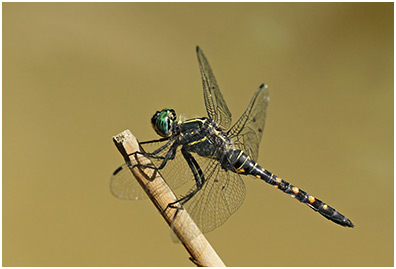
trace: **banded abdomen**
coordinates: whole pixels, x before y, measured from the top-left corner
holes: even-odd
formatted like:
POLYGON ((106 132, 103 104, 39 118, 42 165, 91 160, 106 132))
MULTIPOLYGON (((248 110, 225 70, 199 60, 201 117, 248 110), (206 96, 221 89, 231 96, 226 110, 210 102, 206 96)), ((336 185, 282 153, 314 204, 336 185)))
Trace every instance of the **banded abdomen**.
POLYGON ((340 225, 350 227, 354 227, 354 224, 349 219, 333 208, 320 200, 308 194, 304 191, 294 186, 265 169, 259 165, 241 150, 230 150, 228 153, 228 159, 235 170, 234 172, 245 175, 251 175, 261 179, 295 198, 299 201, 307 205, 314 210, 318 212, 323 216, 332 221, 340 225))

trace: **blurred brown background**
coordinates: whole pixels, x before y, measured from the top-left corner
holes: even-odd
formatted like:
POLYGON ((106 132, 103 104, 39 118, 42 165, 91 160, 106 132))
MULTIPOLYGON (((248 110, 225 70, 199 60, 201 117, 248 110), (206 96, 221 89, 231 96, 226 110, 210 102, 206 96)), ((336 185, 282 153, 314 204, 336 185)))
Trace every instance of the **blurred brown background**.
POLYGON ((132 202, 119 200, 112 196, 108 187, 110 175, 123 160, 112 142, 112 136, 128 128, 141 140, 157 138, 149 121, 155 110, 170 106, 188 117, 205 115, 201 82, 194 46, 200 45, 209 60, 235 121, 241 115, 257 87, 264 82, 269 85, 271 100, 259 160, 264 167, 340 210, 356 224, 354 230, 337 226, 301 204, 262 182, 246 176, 247 198, 243 206, 221 227, 206 236, 228 266, 393 266, 393 258, 393 3, 109 3, 3 3, 3 266, 191 266, 184 248, 170 240, 168 227, 149 201, 132 202))

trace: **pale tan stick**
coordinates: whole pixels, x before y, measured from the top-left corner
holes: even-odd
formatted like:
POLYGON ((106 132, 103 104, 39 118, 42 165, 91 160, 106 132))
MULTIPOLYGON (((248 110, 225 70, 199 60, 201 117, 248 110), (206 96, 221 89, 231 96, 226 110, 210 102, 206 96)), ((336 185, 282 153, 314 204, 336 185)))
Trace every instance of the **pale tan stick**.
MULTIPOLYGON (((166 221, 170 225, 177 236, 191 256, 191 260, 198 266, 225 267, 225 265, 188 214, 186 210, 169 207, 167 206, 178 199, 176 197, 159 173, 155 173, 153 169, 149 168, 142 168, 136 165, 131 171, 166 221), (175 218, 176 211, 177 213, 175 218)), ((142 152, 136 139, 129 130, 126 130, 112 138, 114 142, 126 161, 130 160, 133 165, 137 163, 146 165, 152 163, 149 159, 139 154, 129 154, 137 152, 142 152)))

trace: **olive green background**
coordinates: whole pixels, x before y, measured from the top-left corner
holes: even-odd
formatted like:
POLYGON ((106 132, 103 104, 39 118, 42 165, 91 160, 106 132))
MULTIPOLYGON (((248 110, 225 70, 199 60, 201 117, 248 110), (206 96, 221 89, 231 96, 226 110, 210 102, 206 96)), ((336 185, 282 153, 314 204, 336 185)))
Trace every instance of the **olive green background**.
POLYGON ((235 121, 244 110, 257 87, 264 82, 269 85, 271 99, 258 162, 267 169, 333 206, 357 224, 354 230, 338 226, 291 198, 257 179, 246 177, 247 197, 242 207, 221 227, 206 236, 227 266, 393 266, 393 218, 393 3, 108 3, 3 3, 3 266, 191 266, 183 246, 170 241, 169 229, 150 201, 121 201, 112 196, 108 188, 111 172, 124 161, 112 142, 112 136, 128 128, 142 141, 156 138, 149 119, 158 108, 169 107, 188 117, 205 115, 201 82, 194 46, 200 45, 209 60, 235 121))

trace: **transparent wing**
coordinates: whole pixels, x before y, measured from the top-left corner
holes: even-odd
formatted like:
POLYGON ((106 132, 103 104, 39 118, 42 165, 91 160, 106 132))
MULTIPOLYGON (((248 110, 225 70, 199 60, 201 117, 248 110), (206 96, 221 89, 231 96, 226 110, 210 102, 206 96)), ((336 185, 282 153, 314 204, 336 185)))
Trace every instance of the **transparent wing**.
POLYGON ((256 161, 258 157, 259 142, 260 143, 263 133, 267 111, 269 99, 268 87, 263 83, 258 89, 251 100, 247 108, 243 114, 239 119, 232 127, 228 132, 228 134, 235 147, 243 151, 256 161))
MULTIPOLYGON (((244 201, 246 192, 244 183, 239 174, 224 170, 221 166, 218 160, 202 157, 195 153, 189 152, 197 162, 204 175, 205 182, 201 189, 187 202, 183 205, 203 233, 208 232, 223 224, 241 205, 244 201)), ((196 182, 193 174, 186 160, 180 151, 182 147, 179 147, 175 154, 175 158, 168 161, 166 165, 160 172, 160 173, 174 191, 178 199, 183 197, 196 188, 196 182)), ((161 164, 161 159, 151 159, 157 167, 161 164)), ((166 154, 167 150, 163 150, 158 156, 166 154)), ((216 151, 211 155, 216 155, 216 151)))
MULTIPOLYGON (((116 170, 113 174, 110 181, 110 189, 113 195, 120 199, 137 200, 146 199, 147 197, 145 192, 133 175, 128 164, 124 164, 116 170)), ((189 180, 193 183, 195 182, 192 177, 192 173, 181 152, 180 153, 181 148, 179 147, 176 152, 174 159, 169 160, 164 168, 158 171, 170 187, 175 190, 184 185, 189 180)), ((153 157, 149 157, 155 167, 159 167, 173 144, 170 144, 153 157)), ((151 152, 167 143, 144 144, 144 152, 151 152)), ((151 175, 155 171, 150 168, 145 168, 144 172, 151 175)))
MULTIPOLYGON (((245 196, 245 186, 239 174, 224 170, 221 166, 218 160, 201 157, 195 153, 191 153, 197 162, 203 173, 205 178, 205 182, 201 189, 187 202, 184 205, 190 215, 203 232, 208 232, 223 224, 243 203, 245 196)), ((179 199, 196 188, 196 182, 193 174, 181 152, 181 146, 176 151, 174 158, 169 160, 164 168, 158 171, 175 192, 176 195, 179 199)), ((128 164, 124 164, 113 174, 110 184, 111 192, 120 199, 138 200, 146 198, 143 188, 137 182, 130 170, 128 164)), ((155 156, 150 158, 156 167, 160 165, 172 145, 172 143, 155 156)), ((152 168, 145 168, 150 170, 152 168)))
MULTIPOLYGON (((224 170, 221 166, 218 160, 202 157, 195 153, 189 152, 197 162, 205 177, 205 182, 201 189, 187 202, 183 205, 203 233, 208 232, 223 224, 242 204, 245 198, 245 186, 239 174, 224 170)), ((178 199, 183 197, 196 188, 196 182, 193 174, 186 160, 180 151, 182 147, 179 147, 173 160, 169 160, 164 168, 159 172, 173 189, 178 199)), ((150 158, 155 165, 159 166, 161 160, 150 158)), ((167 150, 163 151, 162 155, 166 154, 167 150)), ((217 151, 212 154, 216 155, 217 151)))
MULTIPOLYGON (((203 233, 209 232, 222 225, 242 204, 245 198, 246 191, 244 183, 239 174, 224 170, 216 160, 211 160, 207 165, 204 172, 206 181, 201 190, 189 201, 184 206, 187 211, 203 233)), ((194 155, 199 164, 204 161, 202 157, 194 155)))
POLYGON ((110 189, 113 195, 120 199, 133 200, 138 200, 145 199, 148 197, 133 175, 128 165, 129 164, 124 164, 118 168, 113 174, 110 181, 110 189))
MULTIPOLYGON (((191 184, 195 182, 192 177, 192 173, 183 155, 180 151, 181 151, 181 147, 179 146, 176 151, 173 159, 169 159, 166 164, 164 168, 158 171, 173 191, 182 187, 186 182, 191 181, 191 184)), ((173 144, 171 144, 163 150, 154 156, 149 158, 155 166, 155 167, 159 167, 173 144)), ((144 150, 148 152, 153 152, 153 150, 148 150, 148 145, 144 145, 144 150)))
POLYGON ((205 105, 207 110, 208 116, 216 121, 219 126, 225 130, 226 130, 231 126, 232 116, 225 102, 215 78, 212 70, 202 50, 197 46, 196 50, 202 79, 204 94, 205 105))

